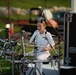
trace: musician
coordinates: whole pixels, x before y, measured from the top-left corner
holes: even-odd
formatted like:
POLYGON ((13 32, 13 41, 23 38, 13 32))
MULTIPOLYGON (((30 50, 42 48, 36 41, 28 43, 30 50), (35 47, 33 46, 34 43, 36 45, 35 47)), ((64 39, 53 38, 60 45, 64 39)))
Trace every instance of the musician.
MULTIPOLYGON (((37 50, 42 51, 36 54, 36 58, 39 60, 46 60, 50 55, 49 50, 53 50, 54 46, 53 48, 54 44, 54 41, 51 34, 46 30, 46 22, 43 20, 42 20, 38 22, 37 25, 37 29, 32 36, 29 42, 31 45, 34 41, 36 43, 34 44, 40 45, 37 47, 37 50), (41 46, 43 46, 43 49, 42 47, 38 47, 41 46)), ((42 75, 42 63, 38 63, 40 62, 36 63, 36 66, 39 70, 42 75)), ((39 74, 36 70, 37 75, 39 75, 39 74)))

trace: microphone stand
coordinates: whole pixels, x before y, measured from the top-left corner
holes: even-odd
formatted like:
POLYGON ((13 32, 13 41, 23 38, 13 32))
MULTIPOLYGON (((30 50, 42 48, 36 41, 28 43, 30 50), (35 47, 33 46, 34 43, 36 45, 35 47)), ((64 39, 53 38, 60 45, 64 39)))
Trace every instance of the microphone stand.
POLYGON ((15 60, 14 55, 14 45, 15 45, 14 41, 10 41, 13 43, 11 44, 10 42, 10 44, 12 47, 12 58, 11 56, 12 60, 12 75, 14 75, 15 71, 14 73, 14 63, 15 65, 14 60, 15 60))
POLYGON ((34 52, 35 58, 36 60, 37 52, 37 47, 35 45, 35 41, 36 37, 35 35, 34 42, 34 52))
MULTIPOLYGON (((61 53, 61 48, 60 48, 60 37, 65 42, 62 36, 59 34, 59 32, 50 24, 50 22, 46 19, 46 17, 44 16, 44 19, 45 19, 46 23, 48 22, 49 24, 51 25, 52 28, 53 28, 54 31, 56 32, 56 34, 58 35, 58 40, 59 42, 58 43, 59 45, 58 45, 58 54, 59 54, 59 56, 58 56, 58 72, 59 72, 58 75, 60 75, 60 53, 61 53)), ((44 15, 44 14, 43 14, 44 15)))
POLYGON ((60 40, 60 36, 58 36, 58 41, 59 39, 58 45, 59 43, 58 48, 59 49, 58 52, 59 53, 58 60, 58 74, 60 75, 60 57, 61 49, 60 40))
POLYGON ((25 39, 24 35, 25 31, 23 30, 21 31, 21 35, 22 47, 22 55, 24 58, 25 54, 25 48, 26 50, 25 45, 25 39))
POLYGON ((22 62, 22 69, 21 67, 22 71, 22 73, 21 71, 22 75, 26 75, 26 67, 24 62, 27 58, 25 56, 26 50, 26 46, 25 41, 26 43, 25 39, 26 40, 24 35, 25 31, 23 30, 21 31, 21 35, 22 47, 22 57, 23 55, 22 62))
MULTIPOLYGON (((36 61, 35 64, 35 68, 32 68, 28 75, 31 75, 32 71, 34 71, 33 74, 34 75, 36 75, 36 69, 39 73, 39 75, 42 75, 39 70, 36 66, 36 61)), ((34 44, 34 50, 35 60, 37 60, 37 57, 36 59, 37 55, 37 48, 35 40, 36 40, 36 35, 33 40, 34 44)))

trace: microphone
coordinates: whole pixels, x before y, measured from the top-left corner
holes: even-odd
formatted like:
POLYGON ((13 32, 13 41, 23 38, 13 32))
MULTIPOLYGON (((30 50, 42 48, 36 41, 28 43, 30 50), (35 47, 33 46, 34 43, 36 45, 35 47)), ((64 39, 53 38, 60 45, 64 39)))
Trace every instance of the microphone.
POLYGON ((54 57, 52 58, 56 59, 60 57, 58 56, 62 56, 62 55, 61 51, 60 54, 56 55, 58 54, 52 56, 54 57))

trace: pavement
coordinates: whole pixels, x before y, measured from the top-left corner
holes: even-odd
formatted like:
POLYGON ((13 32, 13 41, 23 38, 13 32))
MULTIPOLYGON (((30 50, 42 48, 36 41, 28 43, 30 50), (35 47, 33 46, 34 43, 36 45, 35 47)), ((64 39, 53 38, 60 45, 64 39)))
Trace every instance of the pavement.
MULTIPOLYGON (((45 74, 45 75, 59 75, 59 69, 58 69, 58 64, 56 63, 56 65, 54 64, 55 62, 52 65, 51 62, 49 64, 44 64, 42 65, 43 71, 44 74, 42 74, 43 75, 45 74)), ((34 67, 34 64, 29 64, 28 66, 29 66, 29 68, 28 71, 26 72, 27 75, 29 75, 29 73, 31 71, 32 67, 34 67)), ((33 75, 34 70, 31 73, 30 75, 33 75)), ((35 68, 34 68, 35 69, 35 68)))

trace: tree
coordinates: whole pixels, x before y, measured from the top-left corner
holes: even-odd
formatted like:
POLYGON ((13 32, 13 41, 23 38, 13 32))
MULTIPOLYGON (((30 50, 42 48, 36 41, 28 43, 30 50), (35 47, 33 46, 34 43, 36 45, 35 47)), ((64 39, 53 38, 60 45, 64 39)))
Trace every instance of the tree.
POLYGON ((8 22, 10 22, 10 2, 13 0, 3 0, 5 3, 8 10, 8 22))

